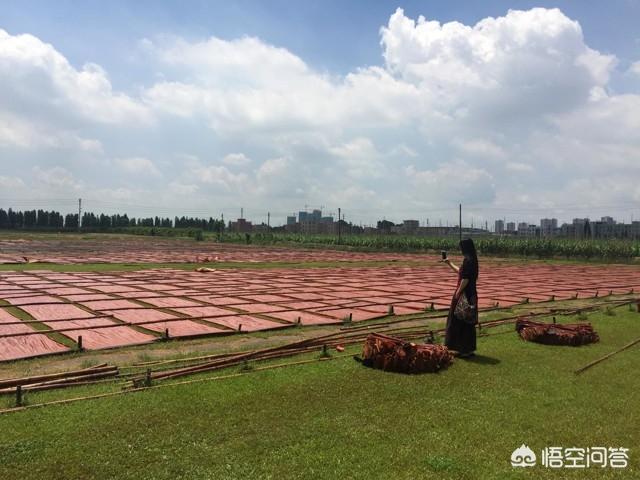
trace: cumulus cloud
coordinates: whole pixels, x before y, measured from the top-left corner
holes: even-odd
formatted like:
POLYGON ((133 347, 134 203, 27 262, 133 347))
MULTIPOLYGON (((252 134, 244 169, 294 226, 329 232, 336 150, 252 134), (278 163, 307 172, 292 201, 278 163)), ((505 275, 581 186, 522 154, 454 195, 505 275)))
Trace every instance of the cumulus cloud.
POLYGON ((203 166, 198 167, 193 170, 193 174, 198 178, 201 183, 221 187, 227 191, 239 191, 246 183, 248 176, 243 173, 236 174, 230 171, 227 167, 213 165, 203 166))
POLYGON ((44 125, 33 122, 17 114, 0 110, 0 147, 6 147, 31 150, 45 150, 49 149, 62 150, 75 150, 92 153, 102 153, 103 147, 99 140, 82 137, 75 132, 63 130, 57 130, 55 125, 44 125))
POLYGON ((0 104, 2 110, 18 112, 28 110, 32 116, 41 118, 45 115, 56 115, 61 122, 93 122, 113 124, 148 122, 151 118, 150 113, 144 105, 125 94, 113 91, 107 74, 102 67, 93 63, 87 63, 79 70, 73 67, 64 56, 52 46, 29 34, 12 35, 0 28, 0 75, 3 80, 3 87, 0 91, 0 104))
POLYGON ((354 179, 379 178, 385 174, 385 164, 381 161, 382 155, 370 139, 365 137, 359 137, 340 145, 328 148, 330 152, 339 159, 339 169, 354 179))

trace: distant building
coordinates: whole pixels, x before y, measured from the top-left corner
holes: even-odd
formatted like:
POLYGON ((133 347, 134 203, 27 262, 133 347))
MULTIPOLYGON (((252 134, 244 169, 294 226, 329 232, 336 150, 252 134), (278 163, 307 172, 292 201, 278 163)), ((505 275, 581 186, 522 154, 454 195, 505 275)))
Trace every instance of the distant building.
POLYGON ((588 218, 574 218, 572 224, 574 227, 574 236, 577 238, 587 238, 591 237, 591 229, 590 222, 588 218))
POLYGON ((320 233, 320 227, 319 223, 308 219, 304 220, 304 221, 300 222, 300 233, 307 234, 316 234, 320 233))
POLYGON ((416 233, 419 227, 419 221, 417 220, 404 220, 402 226, 402 233, 405 234, 409 235, 414 234, 416 233))
POLYGON ((540 220, 540 232, 541 236, 545 237, 554 236, 557 232, 558 226, 558 222, 556 218, 548 219, 550 218, 545 218, 540 220))
POLYGON ((498 234, 503 234, 504 232, 504 221, 502 220, 496 220, 495 223, 495 233, 498 234))
POLYGON ((252 230, 252 223, 243 218, 238 218, 235 222, 229 221, 229 231, 239 233, 250 233, 252 230))
POLYGON ((516 232, 516 226, 515 222, 508 222, 506 225, 506 232, 510 234, 512 234, 516 232))
POLYGON ((314 209, 310 214, 307 214, 307 220, 315 221, 316 222, 320 222, 322 215, 322 214, 321 210, 314 209))
POLYGON ((287 226, 295 225, 296 223, 296 219, 295 215, 291 216, 287 216, 287 226))
POLYGON ((518 224, 517 235, 525 237, 536 237, 540 235, 540 228, 536 225, 526 223, 522 222, 518 224))

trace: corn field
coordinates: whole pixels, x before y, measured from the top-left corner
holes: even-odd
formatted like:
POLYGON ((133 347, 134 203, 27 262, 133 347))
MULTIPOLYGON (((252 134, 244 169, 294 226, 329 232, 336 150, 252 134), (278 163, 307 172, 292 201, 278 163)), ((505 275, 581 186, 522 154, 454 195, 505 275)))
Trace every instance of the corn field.
MULTIPOLYGON (((586 240, 555 238, 549 239, 494 237, 482 237, 473 239, 480 254, 532 257, 537 258, 574 258, 599 260, 612 259, 621 259, 632 260, 640 256, 640 241, 622 240, 586 240)), ((445 250, 454 252, 458 250, 458 237, 429 237, 386 235, 343 235, 338 243, 338 236, 330 235, 313 235, 274 233, 255 233, 250 235, 250 243, 274 245, 298 244, 310 247, 317 246, 338 246, 367 251, 424 252, 445 250)), ((228 233, 219 239, 226 242, 245 243, 247 239, 245 234, 228 233)))

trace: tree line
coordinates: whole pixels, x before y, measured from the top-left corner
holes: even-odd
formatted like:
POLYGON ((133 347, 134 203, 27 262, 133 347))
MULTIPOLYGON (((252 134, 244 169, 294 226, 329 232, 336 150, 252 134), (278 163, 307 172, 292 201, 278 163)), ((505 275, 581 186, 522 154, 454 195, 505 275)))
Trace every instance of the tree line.
MULTIPOLYGON (((141 218, 130 217, 126 214, 117 214, 109 215, 101 214, 97 215, 91 212, 85 212, 81 219, 81 230, 102 230, 125 229, 130 227, 169 228, 196 228, 208 231, 219 232, 224 231, 224 222, 218 219, 208 218, 187 217, 163 218, 157 216, 153 217, 141 218)), ((69 214, 63 215, 56 211, 38 210, 16 211, 10 208, 6 211, 0 208, 0 229, 33 230, 78 230, 78 214, 69 214)))

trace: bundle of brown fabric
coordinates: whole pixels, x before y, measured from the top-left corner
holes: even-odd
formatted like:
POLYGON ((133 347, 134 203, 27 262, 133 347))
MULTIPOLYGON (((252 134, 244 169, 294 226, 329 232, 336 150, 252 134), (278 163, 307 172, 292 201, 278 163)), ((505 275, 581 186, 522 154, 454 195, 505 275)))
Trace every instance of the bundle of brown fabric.
POLYGON ((445 346, 434 344, 419 345, 381 334, 373 333, 368 335, 363 348, 363 363, 368 366, 388 371, 407 373, 436 372, 450 365, 454 357, 445 346))
POLYGON ((523 340, 550 345, 563 345, 578 346, 586 344, 598 342, 599 338, 598 334, 594 331, 590 323, 570 324, 550 324, 532 321, 527 319, 519 319, 516 323, 516 330, 523 340))

